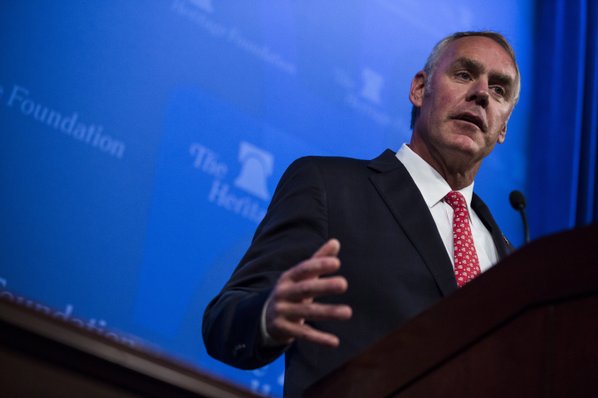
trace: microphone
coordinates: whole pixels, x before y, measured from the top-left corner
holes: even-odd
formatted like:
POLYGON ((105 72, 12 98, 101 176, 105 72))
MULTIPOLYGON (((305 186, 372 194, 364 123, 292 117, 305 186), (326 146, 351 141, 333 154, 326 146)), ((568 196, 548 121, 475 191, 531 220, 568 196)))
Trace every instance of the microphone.
POLYGON ((509 196, 509 200, 512 207, 521 214, 524 230, 525 242, 526 244, 530 242, 529 226, 527 220, 526 215, 524 210, 526 206, 525 198, 521 192, 517 190, 513 190, 509 196))

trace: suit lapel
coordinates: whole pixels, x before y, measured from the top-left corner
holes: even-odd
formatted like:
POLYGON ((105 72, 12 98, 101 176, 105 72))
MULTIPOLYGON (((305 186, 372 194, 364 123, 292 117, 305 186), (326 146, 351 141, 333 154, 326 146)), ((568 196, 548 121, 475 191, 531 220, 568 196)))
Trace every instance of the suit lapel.
POLYGON ((497 251, 499 259, 502 259, 507 256, 512 249, 510 244, 500 230, 498 226, 484 202, 474 193, 472 200, 471 206, 490 233, 491 235, 497 251))
POLYGON ((439 289, 445 296, 457 289, 452 265, 431 214, 420 192, 405 168, 392 151, 386 150, 383 154, 370 162, 369 167, 378 172, 369 178, 412 244, 416 249, 436 281, 439 289))

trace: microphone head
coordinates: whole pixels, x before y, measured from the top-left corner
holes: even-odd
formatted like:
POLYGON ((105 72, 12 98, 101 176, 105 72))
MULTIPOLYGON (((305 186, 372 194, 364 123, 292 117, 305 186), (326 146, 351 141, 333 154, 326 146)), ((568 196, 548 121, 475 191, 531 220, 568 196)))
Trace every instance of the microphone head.
POLYGON ((524 209, 526 205, 524 196, 523 195, 520 191, 516 190, 515 190, 510 193, 509 198, 510 203, 513 208, 518 211, 524 209))

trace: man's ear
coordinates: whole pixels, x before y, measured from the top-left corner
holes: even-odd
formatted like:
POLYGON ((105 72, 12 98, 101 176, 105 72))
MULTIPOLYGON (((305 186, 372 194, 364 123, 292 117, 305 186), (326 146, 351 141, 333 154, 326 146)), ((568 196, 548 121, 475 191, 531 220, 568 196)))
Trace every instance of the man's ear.
POLYGON ((410 101, 414 106, 419 107, 422 105, 425 92, 425 88, 426 84, 425 84, 427 76, 423 70, 417 73, 412 80, 411 85, 409 97, 410 101))
POLYGON ((507 127, 507 123, 505 123, 502 127, 499 133, 497 141, 499 144, 503 144, 505 140, 506 136, 507 127))

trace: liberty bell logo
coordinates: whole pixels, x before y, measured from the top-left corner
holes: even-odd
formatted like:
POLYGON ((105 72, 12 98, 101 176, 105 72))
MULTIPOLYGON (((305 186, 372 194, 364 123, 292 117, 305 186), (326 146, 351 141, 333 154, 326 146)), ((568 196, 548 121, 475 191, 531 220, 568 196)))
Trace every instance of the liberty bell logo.
POLYGON ((362 71, 362 81, 363 83, 360 95, 364 98, 376 104, 380 104, 381 100, 380 96, 384 81, 383 77, 378 73, 368 68, 364 68, 362 71))
POLYGON ((268 200, 270 197, 267 186, 267 179, 272 174, 273 168, 274 158, 272 154, 261 149, 247 142, 240 142, 238 159, 241 164, 241 170, 238 176, 234 181, 235 186, 263 200, 268 200))

